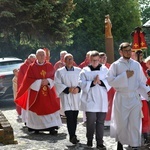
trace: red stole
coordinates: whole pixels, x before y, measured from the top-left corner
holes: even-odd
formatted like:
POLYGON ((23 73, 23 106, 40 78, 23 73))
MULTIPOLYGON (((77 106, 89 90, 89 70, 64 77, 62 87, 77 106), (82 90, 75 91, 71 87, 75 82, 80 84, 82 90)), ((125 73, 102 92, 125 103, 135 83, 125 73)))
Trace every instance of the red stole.
POLYGON ((59 110, 60 108, 60 103, 59 99, 56 94, 54 87, 51 90, 47 85, 45 86, 41 86, 40 90, 39 91, 35 91, 31 89, 30 88, 31 84, 35 81, 39 79, 43 79, 50 78, 53 80, 54 76, 54 70, 53 66, 49 63, 47 62, 43 65, 38 65, 35 61, 29 68, 25 75, 24 79, 18 91, 17 98, 15 99, 15 103, 24 109, 27 109, 27 101, 29 104, 29 110, 36 113, 38 115, 45 115, 53 113, 59 110))

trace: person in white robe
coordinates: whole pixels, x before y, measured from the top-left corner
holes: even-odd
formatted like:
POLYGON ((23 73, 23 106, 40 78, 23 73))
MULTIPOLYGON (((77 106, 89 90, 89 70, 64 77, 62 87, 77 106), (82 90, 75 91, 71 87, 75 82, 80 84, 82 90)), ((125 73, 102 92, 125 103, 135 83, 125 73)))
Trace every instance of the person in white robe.
POLYGON ((141 111, 141 102, 139 94, 146 98, 148 98, 149 92, 150 91, 148 87, 146 87, 146 78, 139 63, 131 58, 131 47, 129 43, 125 42, 119 46, 119 52, 121 56, 121 57, 110 66, 107 79, 110 86, 114 87, 116 91, 114 98, 114 101, 112 113, 110 128, 110 133, 111 137, 113 137, 118 141, 117 150, 123 150, 123 145, 126 144, 132 147, 132 149, 137 150, 141 145, 141 118, 142 120, 141 111))
POLYGON ((74 144, 76 144, 80 141, 77 138, 76 133, 77 123, 77 119, 79 111, 80 95, 81 88, 78 86, 78 82, 79 74, 81 70, 80 68, 73 66, 73 56, 69 53, 64 56, 65 66, 61 68, 58 69, 55 74, 55 78, 54 78, 56 90, 61 100, 62 107, 65 113, 67 124, 68 133, 69 133, 70 142, 74 144))
POLYGON ((93 140, 94 132, 96 132, 96 137, 97 147, 98 149, 102 148, 106 148, 105 147, 103 144, 103 143, 104 123, 106 115, 106 113, 108 110, 108 103, 107 90, 108 92, 111 87, 108 84, 106 79, 108 71, 108 70, 105 66, 100 64, 99 62, 100 57, 99 56, 99 52, 95 51, 91 51, 90 56, 90 65, 87 65, 89 66, 83 68, 80 74, 79 79, 79 84, 81 88, 82 92, 81 99, 81 104, 80 108, 81 110, 86 112, 87 120, 86 129, 87 145, 88 147, 92 147, 93 145, 93 140))

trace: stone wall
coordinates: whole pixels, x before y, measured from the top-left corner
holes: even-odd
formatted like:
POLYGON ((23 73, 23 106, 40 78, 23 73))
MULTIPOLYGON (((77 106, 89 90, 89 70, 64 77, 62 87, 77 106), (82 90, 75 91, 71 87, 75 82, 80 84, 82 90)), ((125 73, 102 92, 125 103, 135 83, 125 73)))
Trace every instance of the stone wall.
POLYGON ((17 140, 16 142, 14 139, 13 129, 7 119, 2 112, 1 110, 0 113, 0 143, 5 144, 17 144, 17 140))

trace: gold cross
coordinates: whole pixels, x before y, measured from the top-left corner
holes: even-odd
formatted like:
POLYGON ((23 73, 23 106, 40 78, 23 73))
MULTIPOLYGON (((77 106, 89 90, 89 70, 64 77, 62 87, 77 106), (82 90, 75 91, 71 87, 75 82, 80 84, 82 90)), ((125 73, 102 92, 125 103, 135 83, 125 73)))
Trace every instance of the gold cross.
POLYGON ((42 78, 45 78, 46 72, 47 71, 42 70, 40 74, 44 77, 42 78))
POLYGON ((136 49, 138 46, 138 44, 135 43, 134 46, 136 49))
POLYGON ((144 46, 146 44, 143 42, 141 42, 141 45, 144 46))

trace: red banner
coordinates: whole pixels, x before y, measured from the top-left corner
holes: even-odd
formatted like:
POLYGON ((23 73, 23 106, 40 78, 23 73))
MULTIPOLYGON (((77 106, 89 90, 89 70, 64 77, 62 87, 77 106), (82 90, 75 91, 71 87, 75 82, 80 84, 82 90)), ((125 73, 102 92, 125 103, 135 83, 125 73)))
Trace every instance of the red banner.
POLYGON ((140 40, 141 44, 140 42, 141 49, 147 49, 147 46, 144 34, 141 30, 140 32, 140 36, 141 42, 140 40))
POLYGON ((141 50, 139 40, 139 36, 137 31, 134 31, 133 36, 132 49, 133 50, 137 51, 135 50, 141 50))
POLYGON ((139 30, 135 30, 132 34, 133 38, 132 46, 132 50, 135 51, 143 49, 147 49, 147 44, 146 43, 145 36, 144 32, 143 32, 139 30))

